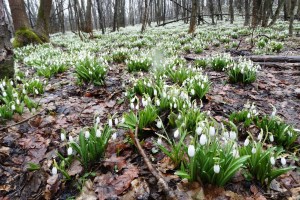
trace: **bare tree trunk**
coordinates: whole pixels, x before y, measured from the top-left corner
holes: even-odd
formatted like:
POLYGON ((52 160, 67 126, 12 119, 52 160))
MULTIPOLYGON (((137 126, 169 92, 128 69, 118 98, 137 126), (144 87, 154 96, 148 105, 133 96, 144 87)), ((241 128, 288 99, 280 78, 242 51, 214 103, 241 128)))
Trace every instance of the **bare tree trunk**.
POLYGON ((293 36, 293 29, 294 13, 295 9, 297 1, 298 0, 291 0, 291 3, 289 17, 290 15, 289 24, 289 36, 293 36))
POLYGON ((262 0, 253 0, 252 15, 252 24, 251 22, 252 27, 256 27, 259 23, 261 18, 260 16, 261 8, 260 10, 261 6, 262 0))
POLYGON ((268 26, 270 26, 274 25, 278 18, 281 10, 282 10, 283 6, 284 6, 285 0, 279 0, 277 8, 274 15, 273 16, 271 21, 268 26))
POLYGON ((300 20, 300 0, 298 0, 298 4, 297 13, 298 20, 300 20))
POLYGON ((75 21, 73 13, 73 9, 72 7, 71 0, 69 0, 68 6, 69 14, 69 19, 70 27, 71 31, 75 31, 76 29, 76 23, 74 23, 75 21))
POLYGON ((101 31, 102 31, 102 34, 105 34, 105 31, 103 19, 102 2, 102 0, 100 3, 100 0, 96 0, 97 4, 99 18, 101 31))
POLYGON ((40 0, 40 5, 38 13, 38 17, 36 26, 35 31, 42 41, 47 42, 49 42, 49 29, 50 15, 52 4, 52 0, 46 0, 48 1, 40 0))
POLYGON ((233 4, 233 0, 229 0, 229 9, 230 19, 230 23, 233 24, 234 18, 234 11, 233 4))
POLYGON ((285 0, 284 7, 284 20, 287 21, 288 21, 290 8, 291 6, 291 0, 285 0))
POLYGON ((145 4, 145 6, 143 18, 142 27, 141 31, 142 33, 145 31, 147 24, 147 20, 148 12, 149 8, 148 10, 149 5, 148 4, 148 0, 144 0, 145 4))
POLYGON ((223 20, 222 7, 222 5, 221 0, 216 1, 218 2, 218 8, 220 19, 223 20))
POLYGON ((10 36, 11 34, 8 27, 8 24, 5 18, 6 13, 5 15, 4 1, 0 0, 0 35, 1 33, 0 42, 0 79, 2 79, 6 77, 11 78, 14 76, 14 64, 12 46, 10 42, 10 36))
POLYGON ((97 31, 98 29, 98 18, 97 14, 96 7, 95 3, 97 2, 93 1, 92 9, 92 13, 93 17, 92 16, 93 20, 93 28, 94 26, 97 31))
POLYGON ((27 15, 25 5, 24 0, 9 0, 9 3, 11 11, 15 31, 16 31, 23 28, 29 28, 30 26, 29 20, 27 15))
POLYGON ((119 23, 118 17, 119 19, 118 15, 119 7, 120 0, 116 0, 115 3, 114 10, 114 14, 113 27, 113 31, 116 31, 118 28, 118 21, 119 23))
POLYGON ((245 17, 244 26, 249 26, 250 20, 250 5, 249 0, 245 0, 245 17))
POLYGON ((85 17, 85 25, 84 32, 89 33, 92 35, 93 28, 92 23, 92 4, 91 0, 87 0, 86 8, 85 17))
POLYGON ((214 15, 214 7, 213 0, 209 0, 209 8, 211 16, 212 22, 212 24, 215 24, 214 15))
POLYGON ((192 0, 192 8, 191 17, 189 29, 188 33, 194 33, 196 28, 197 16, 197 0, 192 0))

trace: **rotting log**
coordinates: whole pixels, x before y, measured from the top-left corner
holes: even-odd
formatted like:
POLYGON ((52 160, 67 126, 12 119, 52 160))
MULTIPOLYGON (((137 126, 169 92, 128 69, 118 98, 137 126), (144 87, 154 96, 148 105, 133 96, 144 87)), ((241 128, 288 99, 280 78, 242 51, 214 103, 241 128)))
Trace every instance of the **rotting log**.
MULTIPOLYGON (((295 66, 299 66, 300 64, 300 56, 276 56, 266 55, 264 56, 244 56, 241 58, 244 58, 252 60, 254 62, 258 62, 262 64, 265 63, 295 63, 295 66)), ((188 61, 192 61, 198 59, 204 59, 207 57, 193 57, 188 55, 183 57, 188 61)), ((239 59, 240 57, 233 57, 233 59, 239 59)))

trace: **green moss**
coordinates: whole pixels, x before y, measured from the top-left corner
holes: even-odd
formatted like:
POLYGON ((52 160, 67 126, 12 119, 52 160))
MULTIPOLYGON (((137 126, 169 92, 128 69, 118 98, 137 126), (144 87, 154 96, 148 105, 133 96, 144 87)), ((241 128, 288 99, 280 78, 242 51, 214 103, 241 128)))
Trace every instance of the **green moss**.
POLYGON ((20 28, 22 29, 17 30, 15 34, 15 37, 13 42, 13 46, 14 48, 21 47, 25 46, 29 44, 39 44, 43 43, 39 36, 32 30, 27 28, 20 28))

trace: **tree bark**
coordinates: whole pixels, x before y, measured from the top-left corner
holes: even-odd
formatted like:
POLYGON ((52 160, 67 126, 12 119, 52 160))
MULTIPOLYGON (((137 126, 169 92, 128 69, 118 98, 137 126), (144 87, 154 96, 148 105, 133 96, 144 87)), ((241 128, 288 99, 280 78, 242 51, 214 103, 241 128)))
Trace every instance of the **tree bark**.
POLYGON ((229 9, 230 19, 230 23, 233 24, 234 18, 234 11, 233 4, 233 0, 229 0, 229 9))
POLYGON ((93 29, 92 20, 92 4, 91 0, 87 0, 86 8, 85 17, 85 25, 84 32, 92 34, 93 29))
POLYGON ((289 17, 290 15, 289 24, 289 36, 293 36, 293 29, 294 13, 295 9, 297 1, 298 0, 291 0, 291 3, 289 17))
POLYGON ((244 26, 249 26, 250 20, 250 7, 249 0, 245 0, 245 17, 244 26))
POLYGON ((0 41, 0 79, 2 79, 6 77, 11 79, 14 75, 14 64, 12 46, 10 42, 10 36, 11 34, 9 30, 7 20, 6 22, 5 16, 4 1, 0 0, 0 36, 1 34, 0 41))
POLYGON ((18 29, 26 28, 30 27, 30 25, 28 17, 26 11, 25 4, 24 0, 9 0, 9 4, 11 11, 14 27, 15 31, 20 30, 18 29))
POLYGON ((196 28, 197 16, 197 0, 192 0, 192 8, 191 17, 189 29, 188 33, 194 33, 196 28))
POLYGON ((52 6, 52 0, 40 0, 40 6, 39 8, 37 22, 35 30, 36 33, 40 38, 43 42, 49 42, 49 30, 50 14, 52 6))
POLYGON ((148 9, 149 4, 148 6, 148 0, 144 0, 145 4, 145 6, 143 18, 142 27, 141 32, 143 33, 145 31, 147 24, 148 9))
POLYGON ((214 15, 214 7, 213 0, 209 0, 209 8, 211 16, 212 22, 212 24, 215 24, 214 15))
POLYGON ((120 0, 116 0, 115 3, 114 8, 114 12, 113 27, 113 32, 117 30, 118 29, 118 25, 119 19, 118 21, 119 16, 118 18, 119 4, 120 0))
POLYGON ((96 0, 97 4, 98 14, 99 15, 100 27, 103 35, 104 33, 105 35, 105 30, 104 26, 102 10, 102 0, 100 3, 100 0, 96 0))
POLYGON ((256 27, 259 23, 261 18, 260 16, 261 8, 260 10, 261 6, 262 0, 253 0, 252 15, 252 24, 251 22, 252 27, 256 27))
POLYGON ((284 6, 285 0, 279 0, 277 8, 274 15, 273 16, 271 21, 268 26, 270 26, 274 25, 278 18, 281 10, 282 10, 283 6, 284 6))

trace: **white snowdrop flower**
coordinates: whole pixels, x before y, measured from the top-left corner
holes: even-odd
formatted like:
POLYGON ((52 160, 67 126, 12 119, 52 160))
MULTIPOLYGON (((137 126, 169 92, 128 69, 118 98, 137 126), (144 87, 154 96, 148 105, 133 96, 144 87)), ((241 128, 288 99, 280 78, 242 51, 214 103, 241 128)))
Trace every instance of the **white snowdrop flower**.
POLYGON ((257 138, 259 139, 257 140, 262 140, 263 136, 263 135, 264 134, 260 133, 257 138))
POLYGON ((200 143, 201 145, 205 145, 207 142, 207 136, 204 134, 203 133, 200 137, 200 143))
POLYGON ((201 135, 201 134, 203 130, 204 129, 200 126, 199 125, 196 129, 196 133, 197 135, 201 135))
POLYGON ((117 132, 115 132, 112 136, 112 140, 116 140, 117 136, 117 132))
POLYGON ((100 118, 98 116, 96 119, 96 124, 99 124, 100 122, 100 118))
POLYGON ((13 81, 10 81, 10 84, 13 85, 13 81))
POLYGON ((209 132, 210 136, 214 136, 215 134, 215 127, 211 126, 209 128, 209 132))
POLYGON ((18 76, 16 76, 17 81, 18 80, 20 80, 22 79, 18 76))
POLYGON ((85 137, 87 140, 90 136, 90 132, 89 131, 85 131, 85 137))
POLYGON ((220 171, 220 165, 216 164, 215 164, 213 168, 215 173, 218 174, 220 171))
POLYGON ((118 118, 115 118, 114 123, 115 121, 115 125, 118 125, 119 123, 118 118))
POLYGON ((194 145, 189 145, 188 149, 188 153, 189 157, 194 157, 195 153, 195 149, 194 145))
POLYGON ((271 134, 269 137, 270 142, 274 142, 274 136, 271 134))
POLYGON ((57 173, 57 168, 55 167, 53 167, 51 171, 52 175, 56 175, 57 173))
POLYGON ((251 117, 250 112, 248 112, 247 117, 248 118, 250 118, 251 117))
POLYGON ((177 104, 175 102, 173 106, 174 106, 174 110, 175 109, 177 108, 177 104))
POLYGON ((290 137, 292 137, 292 132, 289 131, 287 132, 290 137))
POLYGON ((281 159, 281 163, 284 167, 286 164, 286 160, 283 156, 281 159))
POLYGON ((229 135, 231 140, 235 140, 237 137, 237 133, 234 131, 230 131, 229 135))
POLYGON ((154 96, 157 96, 157 91, 158 90, 154 89, 154 96))
POLYGON ((239 158, 239 152, 235 149, 233 149, 232 154, 233 156, 237 158, 238 156, 239 158))
POLYGON ((14 104, 12 104, 11 109, 14 111, 16 108, 14 104))
POLYGON ((250 141, 247 137, 246 140, 244 142, 244 146, 248 146, 250 142, 250 141))
POLYGON ((256 152, 256 148, 253 147, 251 151, 254 155, 256 152))
POLYGON ((160 145, 162 145, 162 138, 160 136, 157 140, 157 144, 160 145))
POLYGON ((156 125, 158 128, 162 128, 162 123, 159 119, 156 124, 156 125))
POLYGON ((156 105, 159 106, 160 106, 160 100, 158 98, 156 101, 156 105))
POLYGON ((33 90, 36 92, 34 93, 38 95, 39 93, 37 89, 33 90))
POLYGON ((109 127, 112 127, 113 126, 113 122, 111 118, 108 120, 109 127))
POLYGON ((179 134, 180 134, 178 128, 174 133, 174 138, 178 138, 179 134))
POLYGON ((4 90, 3 95, 5 98, 7 95, 7 94, 4 90))
POLYGON ((23 88, 22 93, 25 94, 27 93, 25 89, 26 88, 23 88))
POLYGON ((178 119, 181 119, 182 117, 180 113, 178 116, 178 119))
POLYGON ((20 104, 20 100, 18 99, 16 99, 16 104, 19 105, 20 104))
POLYGON ((69 136, 69 142, 73 142, 74 140, 72 136, 69 136))
POLYGON ((195 90, 193 89, 191 89, 191 94, 194 95, 195 95, 195 90))
POLYGON ((229 138, 230 136, 229 137, 229 132, 227 131, 226 130, 223 134, 225 138, 229 138))
POLYGON ((122 117, 121 122, 123 125, 125 123, 125 119, 126 118, 122 117))
POLYGON ((272 156, 270 159, 270 163, 273 165, 275 165, 275 158, 272 156))
POLYGON ((134 103, 130 103, 130 108, 133 110, 135 108, 134 103))
POLYGON ((61 133, 61 141, 65 141, 66 137, 67 136, 63 133, 61 133))
POLYGON ((3 87, 7 86, 6 85, 6 82, 4 80, 2 83, 3 87))
POLYGON ((73 151, 72 147, 70 147, 67 149, 67 153, 69 156, 72 155, 73 151))
POLYGON ((139 110, 139 104, 137 104, 135 108, 137 109, 135 110, 139 110))
POLYGON ((98 138, 101 137, 101 130, 99 129, 97 129, 96 134, 97 139, 98 138))

